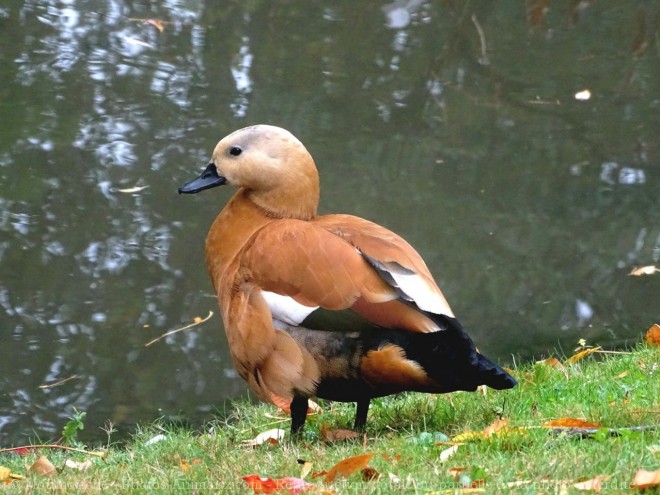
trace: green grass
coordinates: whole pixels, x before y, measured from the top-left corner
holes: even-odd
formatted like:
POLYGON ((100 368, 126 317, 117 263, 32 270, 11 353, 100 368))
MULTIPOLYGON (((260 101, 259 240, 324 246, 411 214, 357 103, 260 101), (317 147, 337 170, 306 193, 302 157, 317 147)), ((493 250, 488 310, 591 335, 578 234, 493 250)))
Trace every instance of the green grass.
MULTIPOLYGON (((322 402, 323 412, 309 417, 302 439, 291 441, 288 436, 278 444, 248 448, 240 443, 276 426, 288 431, 289 421, 271 406, 238 402, 228 419, 206 425, 201 432, 155 424, 141 428, 127 445, 109 447, 106 460, 95 459, 92 467, 84 472, 66 468, 53 478, 30 476, 1 488, 7 493, 84 493, 104 491, 115 493, 168 493, 177 490, 199 493, 253 493, 240 478, 253 473, 272 478, 301 476, 300 459, 313 463, 312 472, 327 470, 343 458, 367 452, 375 453, 369 465, 381 475, 377 480, 365 481, 358 472, 329 484, 308 475, 306 480, 318 486, 317 494, 324 488, 335 494, 390 493, 453 493, 459 483, 448 474, 449 468, 462 468, 462 482, 483 480, 484 493, 580 493, 572 484, 603 475, 602 493, 632 493, 628 487, 638 469, 660 469, 660 430, 622 431, 616 436, 602 430, 588 438, 556 433, 547 429, 521 428, 541 425, 548 420, 567 417, 583 419, 611 429, 660 424, 660 348, 640 346, 629 354, 592 355, 572 365, 557 368, 540 364, 524 365, 513 371, 520 385, 506 392, 458 393, 442 396, 409 394, 373 401, 365 437, 358 440, 330 444, 323 442, 318 431, 324 423, 331 429, 346 428, 352 423, 354 405, 322 402), (440 461, 440 453, 449 447, 435 441, 470 431, 480 431, 502 416, 512 428, 490 438, 465 442, 448 460, 440 461), (146 442, 161 433, 166 439, 146 446, 146 442)), ((22 475, 41 453, 61 469, 66 459, 86 460, 82 454, 43 449, 26 455, 0 454, 0 464, 22 475)))

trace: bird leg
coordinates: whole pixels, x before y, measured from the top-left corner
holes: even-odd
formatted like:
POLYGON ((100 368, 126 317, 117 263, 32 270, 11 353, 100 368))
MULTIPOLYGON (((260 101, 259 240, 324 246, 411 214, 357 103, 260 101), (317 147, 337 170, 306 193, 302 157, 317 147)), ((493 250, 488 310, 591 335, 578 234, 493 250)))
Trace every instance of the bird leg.
POLYGON ((291 434, 293 435, 301 433, 305 423, 308 410, 308 399, 305 397, 295 395, 290 405, 291 427, 291 434))
POLYGON ((359 431, 363 431, 365 427, 370 403, 370 398, 365 398, 367 399, 362 399, 357 402, 356 412, 354 424, 354 430, 359 431))

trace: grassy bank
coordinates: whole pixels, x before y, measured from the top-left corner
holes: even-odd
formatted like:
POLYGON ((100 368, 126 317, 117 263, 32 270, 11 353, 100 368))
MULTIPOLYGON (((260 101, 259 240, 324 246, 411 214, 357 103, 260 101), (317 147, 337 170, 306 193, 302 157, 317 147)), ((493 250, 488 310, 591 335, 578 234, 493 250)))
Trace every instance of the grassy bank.
POLYGON ((451 493, 466 485, 471 493, 580 493, 579 488, 588 488, 593 479, 599 480, 601 493, 630 493, 629 486, 640 467, 652 471, 660 468, 660 430, 649 427, 660 424, 660 347, 641 346, 627 354, 592 354, 572 363, 552 361, 521 366, 513 371, 520 385, 507 392, 460 393, 444 396, 410 394, 373 401, 366 433, 355 440, 335 442, 325 441, 321 430, 345 428, 352 423, 354 405, 322 403, 323 412, 310 416, 302 440, 291 442, 288 435, 288 419, 271 406, 237 403, 232 417, 206 426, 202 432, 151 425, 143 427, 128 445, 94 447, 108 452, 104 460, 78 453, 46 449, 0 454, 0 464, 27 478, 6 484, 2 489, 8 493, 60 492, 65 493, 104 491, 116 493, 191 491, 197 493, 254 493, 240 477, 254 473, 270 478, 299 477, 305 469, 305 480, 315 485, 309 493, 451 493), (322 476, 312 477, 348 457, 371 452, 370 471, 354 473, 327 483, 322 476), (251 448, 242 444, 264 431, 279 427, 287 431, 285 439, 251 448), (592 422, 602 428, 580 430, 540 428, 551 419, 568 426, 566 417, 592 422), (28 474, 27 468, 42 454, 57 468, 53 477, 28 474), (66 459, 82 463, 91 458, 91 466, 79 471, 84 464, 65 466, 66 459), (492 424, 497 432, 489 436, 482 431, 492 424))

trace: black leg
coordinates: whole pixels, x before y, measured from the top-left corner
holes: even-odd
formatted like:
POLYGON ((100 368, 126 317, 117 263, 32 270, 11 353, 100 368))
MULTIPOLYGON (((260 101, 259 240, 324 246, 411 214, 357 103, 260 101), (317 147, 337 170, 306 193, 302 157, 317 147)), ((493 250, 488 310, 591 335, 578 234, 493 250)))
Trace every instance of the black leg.
POLYGON ((354 424, 354 430, 359 431, 364 430, 366 424, 369 407, 371 399, 367 398, 357 401, 356 414, 354 424))
POLYGON ((308 399, 300 396, 294 396, 294 397, 290 405, 291 425, 291 434, 297 434, 301 432, 304 426, 306 419, 308 408, 308 399))

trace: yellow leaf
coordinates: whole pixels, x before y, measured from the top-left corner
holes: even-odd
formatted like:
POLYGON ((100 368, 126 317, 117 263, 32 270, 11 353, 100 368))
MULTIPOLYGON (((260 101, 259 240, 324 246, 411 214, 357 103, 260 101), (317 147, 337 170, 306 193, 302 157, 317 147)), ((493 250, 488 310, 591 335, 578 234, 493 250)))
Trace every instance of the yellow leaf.
POLYGON ((300 478, 303 479, 310 473, 313 466, 313 463, 309 461, 303 461, 303 466, 301 470, 300 478))
POLYGON ((598 346, 598 347, 589 348, 575 354, 566 360, 564 364, 573 364, 589 355, 600 351, 602 347, 598 346))
POLYGON ((616 376, 615 378, 619 378, 618 379, 626 377, 628 375, 628 371, 625 371, 617 375, 616 376))
POLYGON ((0 466, 0 481, 4 481, 10 479, 11 471, 8 467, 0 466))
POLYGON ((461 443, 473 441, 480 440, 484 438, 483 433, 481 432, 468 431, 460 434, 452 438, 452 442, 457 443, 461 443))

